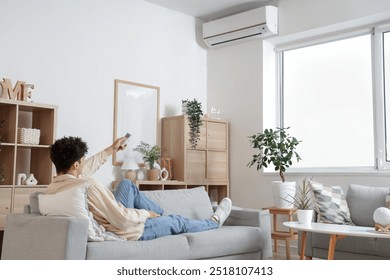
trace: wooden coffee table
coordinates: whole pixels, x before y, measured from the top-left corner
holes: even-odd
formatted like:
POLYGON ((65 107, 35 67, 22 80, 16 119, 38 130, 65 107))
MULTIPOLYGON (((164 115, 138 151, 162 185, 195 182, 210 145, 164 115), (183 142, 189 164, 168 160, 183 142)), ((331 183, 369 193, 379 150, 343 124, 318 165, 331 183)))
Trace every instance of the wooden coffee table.
POLYGON ((301 224, 297 222, 285 222, 282 224, 289 228, 297 230, 302 232, 301 248, 300 253, 300 260, 304 259, 305 246, 306 240, 306 236, 307 232, 311 232, 318 233, 328 234, 330 237, 328 252, 328 260, 333 260, 337 240, 344 238, 348 236, 353 236, 373 238, 390 238, 390 233, 382 233, 376 232, 374 227, 369 227, 353 226, 345 225, 329 224, 321 223, 301 224))

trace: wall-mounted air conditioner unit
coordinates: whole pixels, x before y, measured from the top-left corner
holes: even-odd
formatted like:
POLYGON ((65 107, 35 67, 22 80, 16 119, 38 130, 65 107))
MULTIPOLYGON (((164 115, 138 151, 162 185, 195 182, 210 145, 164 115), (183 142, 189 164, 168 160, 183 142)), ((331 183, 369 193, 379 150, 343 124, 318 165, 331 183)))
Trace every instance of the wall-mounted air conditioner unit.
POLYGON ((270 36, 278 33, 278 8, 273 6, 266 6, 234 15, 205 23, 203 25, 203 38, 207 46, 212 47, 220 46, 234 43, 246 39, 264 37, 270 36))

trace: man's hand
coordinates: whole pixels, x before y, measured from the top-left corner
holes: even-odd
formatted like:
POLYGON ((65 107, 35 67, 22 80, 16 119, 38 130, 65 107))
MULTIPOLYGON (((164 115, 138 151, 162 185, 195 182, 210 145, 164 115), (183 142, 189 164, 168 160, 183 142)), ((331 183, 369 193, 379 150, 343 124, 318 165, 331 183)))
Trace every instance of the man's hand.
POLYGON ((160 217, 160 215, 150 210, 146 210, 149 212, 150 217, 148 218, 153 218, 160 217))
POLYGON ((123 148, 121 147, 121 143, 127 139, 124 137, 119 137, 121 138, 116 139, 112 145, 112 146, 115 151, 122 150, 123 148))
POLYGON ((125 137, 121 137, 119 138, 118 138, 114 141, 112 145, 106 148, 105 151, 107 155, 111 155, 119 150, 123 149, 120 146, 122 142, 126 139, 125 137))

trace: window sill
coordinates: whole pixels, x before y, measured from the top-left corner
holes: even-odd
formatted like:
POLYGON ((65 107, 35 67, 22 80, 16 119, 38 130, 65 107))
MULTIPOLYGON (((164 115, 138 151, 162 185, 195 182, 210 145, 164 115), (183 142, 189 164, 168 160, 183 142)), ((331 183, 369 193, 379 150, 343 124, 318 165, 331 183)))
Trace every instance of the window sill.
MULTIPOLYGON (((343 168, 288 168, 286 174, 297 176, 301 175, 306 176, 312 176, 316 175, 325 176, 371 176, 375 177, 386 176, 390 176, 390 169, 377 169, 373 167, 355 167, 357 168, 350 167, 350 168, 347 167, 343 168)), ((268 176, 274 176, 280 174, 276 171, 267 170, 263 171, 263 175, 268 176)))

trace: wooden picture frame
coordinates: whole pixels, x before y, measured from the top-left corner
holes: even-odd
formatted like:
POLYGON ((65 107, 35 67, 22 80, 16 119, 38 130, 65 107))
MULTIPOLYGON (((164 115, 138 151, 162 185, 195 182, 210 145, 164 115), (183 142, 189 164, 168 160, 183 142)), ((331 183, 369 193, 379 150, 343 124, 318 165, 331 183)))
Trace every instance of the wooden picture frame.
POLYGON ((142 141, 152 145, 158 145, 159 125, 159 101, 160 87, 115 79, 114 102, 114 131, 113 136, 114 140, 125 135, 126 133, 130 133, 131 135, 126 147, 123 151, 119 151, 113 155, 113 164, 118 166, 122 165, 126 156, 132 156, 136 157, 137 162, 142 162, 140 155, 132 150, 142 141))

